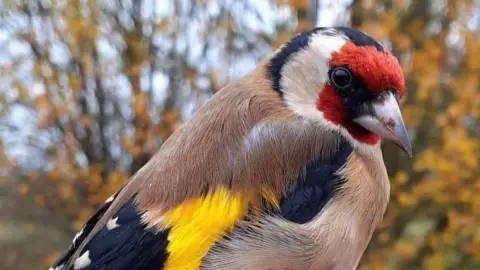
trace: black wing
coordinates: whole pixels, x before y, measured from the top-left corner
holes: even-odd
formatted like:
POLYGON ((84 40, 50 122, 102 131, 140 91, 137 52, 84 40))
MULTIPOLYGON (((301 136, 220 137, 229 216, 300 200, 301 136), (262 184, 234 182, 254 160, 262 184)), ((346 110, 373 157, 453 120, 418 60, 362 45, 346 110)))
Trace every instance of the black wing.
MULTIPOLYGON (((168 244, 167 236, 169 231, 155 232, 147 229, 141 220, 141 216, 136 207, 133 199, 129 199, 113 217, 106 226, 97 233, 83 249, 74 265, 74 269, 101 270, 120 270, 125 269, 140 270, 156 270, 161 269, 167 257, 166 248, 168 244)), ((63 266, 96 223, 108 208, 111 202, 109 202, 100 207, 94 215, 89 219, 84 227, 73 241, 72 245, 54 264, 51 269, 58 270, 66 270, 63 266)))
POLYGON ((304 173, 298 180, 295 185, 280 201, 280 215, 290 221, 303 224, 309 221, 321 211, 331 197, 333 197, 339 186, 343 183, 343 179, 335 174, 346 162, 353 150, 351 145, 345 141, 340 144, 339 150, 333 156, 317 160, 312 163, 307 165, 304 173))
MULTIPOLYGON (((168 230, 156 233, 148 230, 141 221, 141 217, 136 208, 133 199, 126 202, 105 228, 101 229, 84 248, 76 262, 76 266, 84 266, 75 269, 114 270, 128 269, 137 270, 161 269, 168 256, 166 249, 168 244, 168 230)), ((280 200, 280 215, 286 219, 298 223, 305 223, 309 221, 321 211, 330 198, 334 196, 338 186, 342 184, 342 179, 335 174, 345 163, 353 149, 346 141, 340 147, 337 153, 331 157, 318 160, 306 166, 305 172, 294 187, 280 200)), ((87 221, 85 226, 73 242, 72 246, 57 261, 51 269, 60 270, 68 270, 61 267, 70 257, 96 223, 110 206, 111 202, 107 202, 87 221)))
POLYGON ((113 194, 112 197, 108 199, 105 203, 98 208, 92 216, 88 219, 83 227, 75 236, 70 247, 62 253, 58 259, 54 263, 50 269, 55 270, 59 270, 63 269, 63 266, 73 254, 77 248, 84 240, 88 234, 93 228, 98 221, 104 214, 108 208, 109 208, 115 197, 113 194))

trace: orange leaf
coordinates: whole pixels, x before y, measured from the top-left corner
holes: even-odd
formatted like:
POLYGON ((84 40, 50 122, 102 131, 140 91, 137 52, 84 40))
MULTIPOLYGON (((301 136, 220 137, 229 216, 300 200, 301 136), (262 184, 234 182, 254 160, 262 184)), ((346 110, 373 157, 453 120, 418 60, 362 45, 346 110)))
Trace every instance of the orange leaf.
POLYGON ((47 267, 53 264, 57 259, 60 255, 62 253, 58 252, 54 252, 50 254, 44 259, 44 262, 47 267))
POLYGON ((50 170, 47 174, 49 179, 53 181, 57 181, 60 180, 61 176, 60 172, 58 170, 54 169, 50 170))
POLYGON ((84 127, 89 127, 87 126, 91 125, 92 121, 92 117, 89 115, 82 115, 79 120, 80 125, 82 125, 84 127))
POLYGON ((70 200, 73 195, 73 188, 71 185, 67 184, 62 184, 58 186, 58 193, 60 198, 64 200, 70 200))
POLYGON ((41 195, 37 195, 36 197, 35 195, 35 202, 37 205, 44 206, 45 204, 45 197, 41 195))
POLYGON ((308 9, 309 5, 309 1, 307 0, 288 0, 288 4, 291 5, 289 6, 295 9, 308 9))
POLYGON ((36 97, 34 102, 36 107, 41 110, 46 109, 49 107, 49 103, 47 98, 45 94, 43 94, 36 97))
POLYGON ((33 181, 34 181, 38 180, 39 176, 39 173, 36 171, 29 171, 28 174, 29 178, 33 181))
POLYGON ((138 157, 142 152, 142 147, 138 145, 137 145, 133 147, 130 151, 133 157, 138 157))

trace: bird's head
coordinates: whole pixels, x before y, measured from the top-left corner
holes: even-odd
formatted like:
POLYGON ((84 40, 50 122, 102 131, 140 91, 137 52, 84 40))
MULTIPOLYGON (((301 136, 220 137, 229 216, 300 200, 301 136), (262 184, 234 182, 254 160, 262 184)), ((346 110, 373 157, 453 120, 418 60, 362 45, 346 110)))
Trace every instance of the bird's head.
POLYGON ((403 71, 397 59, 383 46, 371 37, 363 33, 344 27, 332 27, 330 28, 316 28, 297 36, 278 50, 270 60, 267 67, 268 76, 272 82, 273 88, 280 94, 287 106, 297 114, 316 121, 331 130, 337 131, 349 140, 355 148, 367 149, 378 144, 382 138, 395 143, 411 156, 412 152, 408 136, 399 107, 399 100, 402 96, 405 88, 403 71))

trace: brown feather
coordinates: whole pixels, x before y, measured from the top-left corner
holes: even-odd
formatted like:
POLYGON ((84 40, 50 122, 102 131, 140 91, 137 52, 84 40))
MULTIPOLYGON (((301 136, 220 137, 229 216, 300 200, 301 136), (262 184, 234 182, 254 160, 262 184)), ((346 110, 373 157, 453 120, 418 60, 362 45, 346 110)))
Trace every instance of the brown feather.
POLYGON ((125 202, 134 197, 139 208, 144 214, 144 222, 151 226, 155 225, 165 212, 187 199, 202 196, 209 189, 222 185, 234 190, 261 190, 261 186, 268 186, 276 196, 282 194, 301 172, 306 163, 316 158, 323 153, 331 153, 336 146, 338 135, 328 132, 320 126, 311 121, 295 116, 293 112, 286 108, 280 96, 271 87, 271 83, 265 73, 265 60, 250 74, 229 84, 219 91, 173 134, 165 142, 159 150, 146 165, 139 170, 119 193, 109 208, 79 247, 76 253, 71 257, 70 262, 75 260, 83 248, 120 208, 125 202))
POLYGON ((261 122, 270 122, 290 119, 294 116, 285 109, 279 96, 271 88, 269 82, 263 73, 263 68, 259 68, 252 74, 230 84, 218 92, 170 137, 164 144, 159 151, 137 176, 147 188, 139 190, 138 202, 141 209, 147 210, 160 207, 167 208, 177 205, 186 199, 201 196, 204 191, 211 187, 222 185, 236 189, 250 188, 252 179, 242 178, 237 175, 237 169, 243 168, 245 164, 239 164, 243 158, 244 139, 253 126, 261 122))
POLYGON ((333 136, 329 136, 318 126, 306 120, 298 118, 284 106, 280 97, 272 88, 262 65, 249 75, 229 85, 220 91, 174 134, 167 140, 160 150, 136 177, 146 187, 138 191, 137 201, 141 209, 146 211, 162 209, 158 214, 190 198, 201 196, 206 190, 221 185, 237 190, 260 190, 262 185, 266 185, 276 194, 281 194, 292 181, 294 181, 306 163, 321 154, 327 139, 334 140, 333 136))

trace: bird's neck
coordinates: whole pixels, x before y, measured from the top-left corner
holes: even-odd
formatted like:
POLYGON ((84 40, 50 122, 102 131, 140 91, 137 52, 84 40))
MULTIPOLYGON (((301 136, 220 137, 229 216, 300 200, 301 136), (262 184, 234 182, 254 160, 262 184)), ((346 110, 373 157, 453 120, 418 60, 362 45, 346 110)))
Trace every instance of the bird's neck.
POLYGON ((389 198, 390 186, 386 169, 384 165, 380 148, 378 147, 373 155, 362 155, 355 151, 350 156, 344 168, 340 172, 345 181, 341 188, 330 201, 324 212, 306 226, 318 240, 320 258, 334 258, 339 255, 338 250, 342 251, 342 259, 333 264, 325 265, 325 261, 319 261, 315 267, 333 269, 354 269, 357 265, 370 240, 375 229, 385 213, 389 198))

